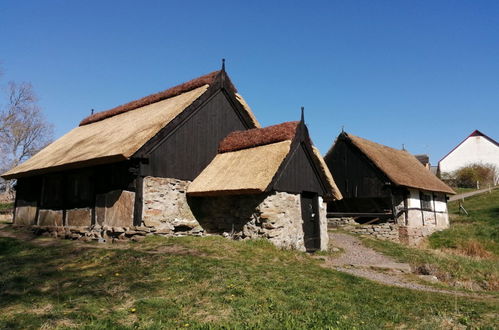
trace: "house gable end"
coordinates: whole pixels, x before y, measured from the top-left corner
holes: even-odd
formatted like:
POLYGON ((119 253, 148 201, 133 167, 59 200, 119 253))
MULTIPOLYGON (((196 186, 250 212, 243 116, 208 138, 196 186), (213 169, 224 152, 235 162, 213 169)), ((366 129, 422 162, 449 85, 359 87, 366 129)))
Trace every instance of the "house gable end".
POLYGON ((325 161, 331 172, 336 183, 344 198, 367 197, 377 197, 389 194, 388 190, 384 189, 385 183, 389 181, 385 174, 376 166, 372 162, 368 157, 349 140, 347 136, 340 135, 332 148, 325 157, 325 161))
POLYGON ((267 190, 278 190, 290 192, 300 193, 304 191, 316 192, 328 199, 332 197, 328 189, 327 179, 323 173, 320 166, 314 158, 314 154, 310 138, 302 116, 302 119, 297 127, 295 136, 290 147, 290 152, 285 159, 277 172, 267 190), (304 168, 306 173, 302 172, 304 168))
POLYGON ((141 174, 145 176, 167 177, 185 180, 193 180, 210 162, 216 155, 219 142, 229 133, 236 130, 243 130, 254 127, 245 120, 244 114, 234 106, 225 90, 218 87, 203 103, 191 111, 174 125, 165 127, 164 132, 159 132, 162 136, 149 145, 145 144, 141 158, 148 159, 142 167, 141 174))
POLYGON ((274 190, 295 193, 300 193, 304 191, 312 192, 316 192, 323 196, 326 192, 321 184, 321 179, 315 169, 310 155, 307 151, 303 141, 293 150, 288 163, 275 183, 273 187, 274 190))

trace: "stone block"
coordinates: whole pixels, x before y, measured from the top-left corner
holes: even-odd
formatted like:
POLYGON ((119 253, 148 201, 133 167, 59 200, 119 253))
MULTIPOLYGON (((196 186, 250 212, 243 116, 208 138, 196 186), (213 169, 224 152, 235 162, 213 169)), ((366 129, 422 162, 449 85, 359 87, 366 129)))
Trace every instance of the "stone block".
POLYGON ((38 221, 38 225, 41 226, 63 226, 63 211, 61 210, 51 210, 41 209, 39 210, 38 221))
POLYGON ((15 225, 26 226, 34 225, 36 221, 36 215, 37 207, 36 202, 29 202, 18 200, 17 202, 17 206, 15 210, 15 225))
POLYGON ((100 196, 99 194, 96 209, 96 217, 98 225, 106 225, 112 227, 129 227, 133 225, 133 221, 135 197, 135 193, 133 192, 119 190, 115 190, 100 196))
POLYGON ((71 209, 66 211, 66 222, 67 226, 90 226, 91 224, 91 209, 87 208, 82 208, 80 209, 71 209))

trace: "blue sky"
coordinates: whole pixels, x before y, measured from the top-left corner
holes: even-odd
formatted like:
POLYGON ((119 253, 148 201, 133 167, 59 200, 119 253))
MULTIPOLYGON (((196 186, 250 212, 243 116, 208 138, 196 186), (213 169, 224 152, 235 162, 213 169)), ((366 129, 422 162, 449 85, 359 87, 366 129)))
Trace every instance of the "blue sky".
POLYGON ((72 128, 93 109, 104 110, 158 91, 220 68, 220 58, 226 57, 228 73, 263 125, 298 119, 300 106, 305 106, 305 117, 315 144, 325 154, 344 125, 347 132, 397 148, 404 144, 411 153, 429 153, 434 164, 476 128, 499 140, 499 1, 191 1, 43 1, 1 0, 0 5, 0 60, 4 73, 0 80, 31 81, 49 121, 54 124, 57 138, 72 128))

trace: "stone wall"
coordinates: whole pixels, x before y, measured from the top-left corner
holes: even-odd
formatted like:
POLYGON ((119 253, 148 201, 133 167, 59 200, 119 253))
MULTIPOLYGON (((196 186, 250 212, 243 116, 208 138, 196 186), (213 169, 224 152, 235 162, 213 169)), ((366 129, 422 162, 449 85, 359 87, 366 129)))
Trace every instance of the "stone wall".
POLYGON ((328 204, 323 201, 322 197, 318 196, 319 202, 319 210, 320 232, 320 250, 327 251, 329 248, 328 222, 327 215, 327 205, 328 204))
MULTIPOLYGON (((133 220, 135 192, 117 190, 96 196, 96 208, 82 208, 63 211, 38 209, 38 219, 33 219, 37 206, 27 205, 25 209, 18 208, 20 218, 25 221, 18 225, 30 224, 36 232, 46 235, 75 239, 119 242, 129 240, 139 240, 148 235, 162 235, 166 236, 220 234, 237 239, 266 238, 278 247, 305 251, 303 223, 301 212, 300 195, 281 192, 274 192, 265 194, 212 197, 200 197, 188 198, 186 192, 190 182, 171 178, 145 177, 143 183, 143 195, 142 222, 140 226, 134 226, 133 220)), ((327 250, 328 244, 326 204, 319 198, 320 249, 327 250)))
POLYGON ((203 232, 203 228, 199 224, 192 212, 186 194, 187 188, 190 182, 176 179, 152 177, 144 177, 143 188, 143 198, 142 225, 149 228, 154 228, 163 232, 172 234, 179 233, 192 233, 197 234, 203 232))
POLYGON ((353 227, 351 230, 354 233, 372 236, 378 239, 391 241, 398 242, 400 241, 399 236, 399 225, 392 223, 383 223, 381 224, 359 225, 353 227))
MULTIPOLYGON (((200 224, 207 232, 220 234, 238 239, 257 238, 266 238, 279 247, 305 251, 303 225, 301 210, 300 195, 281 192, 274 192, 266 194, 194 198, 192 200, 194 212, 200 224)), ((328 243, 326 209, 321 199, 319 214, 321 227, 321 249, 327 249, 328 243)))
POLYGON ((444 228, 433 225, 429 225, 416 227, 407 226, 396 223, 386 222, 382 223, 365 225, 357 223, 353 218, 328 218, 328 224, 332 227, 339 227, 343 229, 357 234, 371 236, 378 239, 404 243, 410 245, 417 245, 426 237, 437 231, 441 230, 444 228))

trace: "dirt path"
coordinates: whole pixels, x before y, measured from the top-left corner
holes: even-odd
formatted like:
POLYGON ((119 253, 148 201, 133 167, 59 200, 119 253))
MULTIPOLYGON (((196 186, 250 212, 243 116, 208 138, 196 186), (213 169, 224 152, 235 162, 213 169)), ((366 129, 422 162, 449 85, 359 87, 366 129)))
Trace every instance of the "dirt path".
POLYGON ((499 186, 495 186, 495 187, 486 188, 469 192, 460 194, 454 195, 449 198, 449 201, 453 201, 461 199, 463 199, 488 192, 489 193, 493 191, 491 190, 498 189, 499 189, 499 186))
POLYGON ((412 273, 410 265, 403 263, 398 263, 393 259, 363 245, 361 241, 357 238, 348 234, 331 232, 329 233, 331 246, 343 249, 344 253, 337 257, 326 257, 324 266, 330 268, 374 281, 382 284, 406 288, 415 290, 451 294, 456 296, 479 297, 483 297, 480 295, 475 295, 462 292, 451 291, 437 288, 413 282, 403 275, 412 273))

